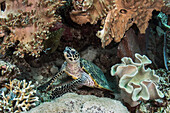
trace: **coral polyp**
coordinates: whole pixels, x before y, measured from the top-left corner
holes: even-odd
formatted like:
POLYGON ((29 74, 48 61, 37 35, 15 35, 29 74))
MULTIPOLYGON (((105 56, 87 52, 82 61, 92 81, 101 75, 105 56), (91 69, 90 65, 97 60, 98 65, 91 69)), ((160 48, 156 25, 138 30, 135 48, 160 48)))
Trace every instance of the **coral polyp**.
POLYGON ((14 65, 8 62, 7 62, 0 60, 0 74, 1 72, 0 77, 0 84, 2 84, 10 80, 11 79, 12 79, 20 75, 21 74, 19 68, 18 68, 14 65))

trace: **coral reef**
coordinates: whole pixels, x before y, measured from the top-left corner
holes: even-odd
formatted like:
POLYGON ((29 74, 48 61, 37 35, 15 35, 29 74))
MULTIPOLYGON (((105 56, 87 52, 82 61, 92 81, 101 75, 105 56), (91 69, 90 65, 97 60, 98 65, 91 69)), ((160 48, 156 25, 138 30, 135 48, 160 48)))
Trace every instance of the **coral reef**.
POLYGON ((72 93, 67 93, 51 102, 46 102, 42 104, 37 107, 30 110, 30 111, 24 113, 40 113, 38 112, 45 113, 45 112, 52 113, 60 113, 58 112, 65 113, 100 113, 128 113, 128 112, 127 108, 123 106, 120 102, 121 101, 114 100, 107 98, 100 98, 93 96, 89 95, 83 96, 84 95, 79 95, 72 93))
POLYGON ((121 42, 119 41, 123 38, 125 31, 126 31, 134 24, 136 24, 139 29, 140 33, 145 33, 145 31, 148 25, 148 21, 151 19, 153 10, 161 11, 161 8, 165 5, 163 0, 137 0, 139 1, 131 0, 114 0, 112 1, 108 0, 102 1, 104 0, 82 0, 76 1, 78 0, 73 0, 73 4, 74 8, 75 9, 70 12, 70 16, 73 21, 79 24, 84 24, 88 22, 92 24, 96 24, 98 20, 101 20, 103 26, 101 31, 98 31, 96 35, 100 38, 102 43, 102 47, 104 47, 109 44, 112 41, 113 37, 115 42, 121 42))
MULTIPOLYGON (((145 112, 170 112, 170 82, 169 84, 170 54, 170 4, 170 0, 0 0, 0 76, 0 112, 42 112, 76 112, 80 113, 89 112, 128 112, 126 108, 118 101, 113 99, 123 100, 125 105, 129 110, 129 112, 134 112, 138 113, 145 112), (68 86, 72 79, 65 74, 59 77, 57 81, 46 91, 35 89, 44 84, 59 72, 64 61, 63 51, 66 46, 73 47, 80 52, 80 56, 85 59, 94 63, 101 69, 105 76, 104 82, 108 80, 108 85, 113 91, 100 88, 96 88, 84 86, 83 87, 73 88, 77 84, 68 86), (50 95, 57 95, 67 90, 74 93, 68 93, 54 100, 50 100, 50 95), (110 68, 112 65, 111 72, 114 77, 110 75, 110 68), (165 68, 155 71, 150 69, 154 69, 165 68), (122 59, 122 64, 116 64, 122 59), (102 41, 102 48, 100 46, 102 41), (135 54, 139 53, 143 55, 135 54)), ((91 72, 88 76, 96 72, 97 68, 90 70, 86 69, 92 65, 88 64, 83 71, 91 72)), ((100 79, 102 77, 97 75, 93 76, 94 82, 99 81, 99 85, 102 85, 100 79)), ((73 72, 77 73, 75 69, 73 72)))
POLYGON ((5 88, 0 89, 1 93, 0 94, 0 112, 11 112, 18 113, 20 112, 29 110, 31 106, 32 107, 36 105, 36 103, 34 103, 40 99, 35 95, 36 91, 34 88, 34 85, 31 85, 32 83, 30 80, 28 84, 25 80, 20 81, 16 79, 13 80, 9 82, 11 83, 6 83, 5 86, 5 88))
POLYGON ((0 84, 4 83, 10 80, 11 79, 12 79, 20 75, 20 71, 19 68, 18 69, 15 65, 8 63, 10 62, 7 62, 0 60, 0 74, 1 72, 0 77, 0 84))
POLYGON ((43 46, 43 41, 48 39, 49 30, 56 22, 60 22, 61 21, 61 17, 57 14, 56 13, 57 8, 61 6, 65 3, 65 1, 55 0, 26 0, 25 1, 21 0, 8 0, 0 2, 0 3, 2 7, 4 4, 4 8, 1 7, 0 18, 1 37, 2 41, 1 48, 1 53, 4 54, 9 48, 13 47, 15 48, 14 53, 16 55, 24 58, 24 54, 27 53, 37 57, 39 54, 43 49, 44 45, 43 46))
POLYGON ((159 78, 155 73, 155 71, 150 69, 151 68, 145 69, 146 64, 147 65, 152 63, 151 62, 145 55, 141 56, 141 55, 136 53, 135 56, 136 58, 134 63, 131 58, 125 57, 120 60, 122 60, 122 64, 117 64, 111 67, 111 75, 113 76, 117 76, 120 78, 119 82, 119 86, 121 89, 122 98, 125 102, 129 103, 129 105, 133 107, 138 105, 140 100, 146 100, 160 98, 164 97, 163 93, 158 89, 157 84, 159 82, 159 78), (126 97, 129 96, 129 98, 126 97))

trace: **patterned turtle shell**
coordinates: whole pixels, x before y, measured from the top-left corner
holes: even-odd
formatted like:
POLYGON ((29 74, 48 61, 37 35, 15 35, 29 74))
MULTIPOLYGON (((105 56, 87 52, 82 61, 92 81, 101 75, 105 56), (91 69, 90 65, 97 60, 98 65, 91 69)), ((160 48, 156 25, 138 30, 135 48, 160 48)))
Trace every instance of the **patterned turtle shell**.
POLYGON ((89 75, 90 75, 90 76, 95 83, 95 86, 99 88, 102 88, 112 91, 111 88, 110 88, 106 78, 104 74, 101 69, 91 62, 81 58, 80 61, 81 66, 84 71, 89 75))

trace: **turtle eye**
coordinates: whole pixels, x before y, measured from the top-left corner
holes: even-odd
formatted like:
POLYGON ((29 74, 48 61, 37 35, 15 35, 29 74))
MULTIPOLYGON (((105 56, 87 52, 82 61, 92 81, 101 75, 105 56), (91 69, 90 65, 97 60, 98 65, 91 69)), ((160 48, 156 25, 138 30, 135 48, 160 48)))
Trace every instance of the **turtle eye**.
POLYGON ((75 54, 75 51, 71 51, 71 54, 75 54))

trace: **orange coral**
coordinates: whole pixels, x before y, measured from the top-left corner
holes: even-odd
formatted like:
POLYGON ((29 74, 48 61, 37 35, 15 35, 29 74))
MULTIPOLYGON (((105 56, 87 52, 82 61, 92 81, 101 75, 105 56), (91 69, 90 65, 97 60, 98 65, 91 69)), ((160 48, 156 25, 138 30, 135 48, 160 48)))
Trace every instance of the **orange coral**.
POLYGON ((119 41, 123 38, 125 31, 126 31, 135 23, 139 29, 140 33, 145 33, 146 27, 147 29, 149 19, 152 17, 152 11, 155 10, 160 11, 162 7, 163 5, 164 7, 164 1, 162 0, 73 0, 74 8, 70 14, 71 17, 73 21, 79 24, 84 24, 88 22, 92 24, 96 24, 98 20, 102 20, 103 28, 100 32, 99 30, 96 35, 100 38, 102 43, 102 47, 104 47, 109 44, 112 41, 113 37, 115 42, 121 42, 119 41))
POLYGON ((24 57, 24 53, 28 53, 32 55, 37 57, 44 47, 42 42, 47 39, 48 39, 47 35, 49 32, 49 28, 53 26, 58 20, 58 22, 62 21, 60 16, 56 14, 56 9, 61 6, 65 3, 65 1, 57 0, 1 0, 0 2, 1 6, 0 19, 1 31, 3 31, 0 36, 4 34, 6 34, 1 45, 2 46, 1 53, 3 53, 4 54, 6 50, 10 47, 15 45, 16 47, 15 46, 16 51, 13 53, 17 55, 17 56, 24 57), (6 29, 9 29, 10 33, 8 31, 8 35, 6 29))

